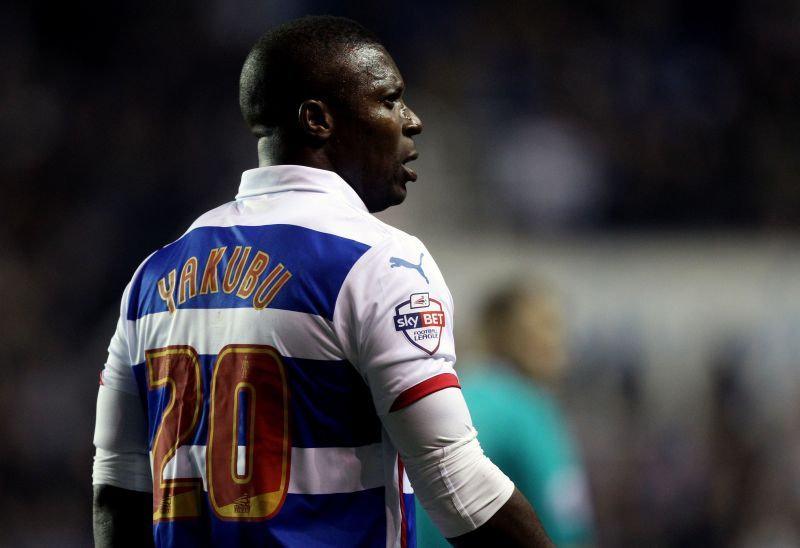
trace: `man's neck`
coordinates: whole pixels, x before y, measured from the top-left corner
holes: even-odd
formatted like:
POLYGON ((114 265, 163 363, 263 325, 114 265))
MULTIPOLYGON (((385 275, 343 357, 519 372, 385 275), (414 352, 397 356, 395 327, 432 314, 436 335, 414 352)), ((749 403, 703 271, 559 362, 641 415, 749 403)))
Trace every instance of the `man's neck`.
POLYGON ((331 171, 335 170, 322 148, 296 147, 287 146, 284 140, 277 136, 260 137, 257 146, 259 162, 259 167, 264 167, 278 165, 299 165, 331 171))

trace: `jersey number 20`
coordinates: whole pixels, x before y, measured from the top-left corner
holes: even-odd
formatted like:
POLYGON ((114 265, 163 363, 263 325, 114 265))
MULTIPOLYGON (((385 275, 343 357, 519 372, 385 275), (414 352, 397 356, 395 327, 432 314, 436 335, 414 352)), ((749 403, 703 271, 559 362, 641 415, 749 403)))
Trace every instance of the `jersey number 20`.
POLYGON ((262 520, 271 518, 280 510, 288 490, 290 463, 288 388, 284 366, 276 349, 263 345, 227 345, 219 352, 211 372, 207 447, 186 445, 197 434, 204 398, 200 361, 196 350, 189 346, 173 346, 147 351, 146 358, 149 390, 165 389, 168 400, 152 443, 153 489, 153 520, 158 521, 195 517, 201 514, 201 480, 190 473, 181 473, 181 463, 190 462, 187 458, 175 458, 180 451, 204 451, 210 505, 216 516, 226 520, 262 520))

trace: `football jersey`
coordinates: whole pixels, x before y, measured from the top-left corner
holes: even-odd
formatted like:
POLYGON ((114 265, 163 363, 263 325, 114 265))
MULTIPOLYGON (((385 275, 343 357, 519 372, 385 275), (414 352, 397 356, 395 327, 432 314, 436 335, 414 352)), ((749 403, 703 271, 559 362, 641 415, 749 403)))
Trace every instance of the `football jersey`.
MULTIPOLYGON (((245 171, 236 200, 202 215, 179 240, 158 250, 142 263, 124 293, 121 315, 101 380, 105 387, 139 395, 147 418, 153 497, 154 534, 157 546, 411 546, 415 544, 413 494, 400 459, 381 422, 381 416, 446 387, 456 386, 452 298, 435 262, 421 241, 372 217, 354 190, 335 173, 299 166, 275 166, 245 171)), ((117 486, 143 490, 132 478, 130 485, 117 486)))

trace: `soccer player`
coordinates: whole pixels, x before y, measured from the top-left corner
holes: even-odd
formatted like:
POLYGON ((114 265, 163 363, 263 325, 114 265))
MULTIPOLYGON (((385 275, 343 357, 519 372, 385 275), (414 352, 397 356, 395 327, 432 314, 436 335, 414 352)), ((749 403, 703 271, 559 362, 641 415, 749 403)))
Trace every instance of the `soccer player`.
POLYGON ((444 535, 457 545, 550 546, 534 511, 508 478, 482 454, 453 369, 452 299, 437 266, 422 243, 370 215, 405 200, 406 184, 417 177, 407 163, 417 157, 413 139, 423 125, 403 101, 404 83, 390 55, 372 34, 352 20, 313 16, 276 27, 258 41, 243 64, 239 100, 245 120, 258 140, 259 168, 244 172, 236 199, 199 217, 181 238, 155 252, 139 267, 123 295, 120 318, 98 392, 94 474, 95 539, 98 546, 135 545, 180 546, 414 546, 414 506, 411 486, 444 535))

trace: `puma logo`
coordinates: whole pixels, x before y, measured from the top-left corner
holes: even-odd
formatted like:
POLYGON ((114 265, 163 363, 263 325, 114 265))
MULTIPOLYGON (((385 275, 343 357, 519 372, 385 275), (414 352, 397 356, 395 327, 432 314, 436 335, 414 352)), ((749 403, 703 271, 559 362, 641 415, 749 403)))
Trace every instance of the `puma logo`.
POLYGON ((424 255, 424 253, 420 253, 419 264, 414 264, 401 258, 393 257, 389 259, 391 268, 400 267, 404 267, 415 270, 425 279, 425 280, 429 285, 429 281, 421 266, 424 255))

